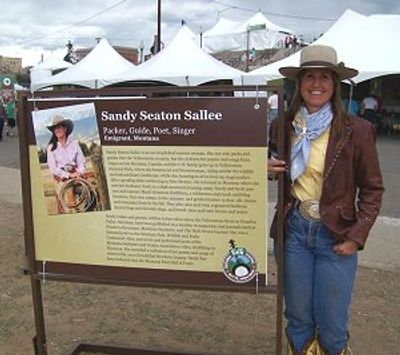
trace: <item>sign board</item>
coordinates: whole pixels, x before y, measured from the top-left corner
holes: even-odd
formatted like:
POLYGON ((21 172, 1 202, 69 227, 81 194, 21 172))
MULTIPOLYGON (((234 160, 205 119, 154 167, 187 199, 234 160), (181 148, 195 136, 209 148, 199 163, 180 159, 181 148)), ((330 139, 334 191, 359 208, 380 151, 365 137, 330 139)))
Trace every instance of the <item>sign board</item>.
POLYGON ((261 24, 251 25, 247 26, 247 31, 251 31, 264 30, 266 29, 266 24, 264 23, 265 24, 261 24))
POLYGON ((225 97, 192 98, 85 97, 87 98, 33 99, 28 100, 27 144, 30 194, 32 211, 32 238, 28 242, 28 254, 33 260, 34 272, 43 277, 69 280, 156 286, 240 290, 260 290, 267 285, 266 178, 267 134, 266 99, 225 97), (57 135, 61 127, 69 133, 68 142, 61 144, 52 134, 57 135), (57 161, 73 160, 79 155, 78 162, 60 166, 57 161))

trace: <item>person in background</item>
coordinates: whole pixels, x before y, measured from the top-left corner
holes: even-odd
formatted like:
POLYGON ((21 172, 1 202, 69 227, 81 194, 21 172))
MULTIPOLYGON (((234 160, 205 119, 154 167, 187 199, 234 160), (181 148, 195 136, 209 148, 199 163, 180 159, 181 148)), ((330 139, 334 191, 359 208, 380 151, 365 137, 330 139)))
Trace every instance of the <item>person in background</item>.
POLYGON ((268 112, 267 121, 268 131, 271 124, 276 118, 278 114, 278 93, 277 91, 273 91, 272 96, 271 94, 268 98, 267 104, 268 112))
POLYGON ((358 116, 360 111, 360 105, 358 101, 354 98, 348 99, 350 98, 346 98, 342 100, 342 103, 344 107, 349 114, 353 116, 358 116))
MULTIPOLYGON (((340 81, 357 75, 357 70, 347 67, 342 63, 338 64, 335 48, 322 45, 313 45, 304 48, 300 55, 300 67, 280 67, 280 73, 287 78, 296 82, 295 92, 285 119, 285 148, 283 160, 275 160, 278 136, 276 120, 271 127, 270 150, 272 154, 267 166, 269 180, 283 173, 285 187, 283 205, 285 219, 284 246, 284 282, 285 316, 287 320, 288 354, 314 354, 337 355, 351 354, 349 343, 349 311, 357 265, 357 253, 364 248, 369 232, 379 213, 384 189, 375 144, 374 127, 368 122, 358 117, 349 117, 341 102, 340 81)), ((274 216, 270 234, 273 239, 277 237, 277 215, 274 216)))
POLYGON ((6 112, 4 107, 0 102, 0 141, 2 141, 3 136, 3 132, 4 126, 6 119, 6 112))
POLYGON ((360 115, 368 121, 375 125, 376 122, 376 118, 375 118, 378 107, 378 103, 376 99, 371 92, 370 94, 363 99, 361 104, 360 115))
POLYGON ((9 101, 6 105, 7 128, 6 135, 12 137, 14 134, 14 128, 16 124, 15 121, 15 104, 13 101, 9 101))
POLYGON ((249 60, 250 62, 254 62, 256 57, 257 52, 255 48, 253 46, 249 54, 249 60))

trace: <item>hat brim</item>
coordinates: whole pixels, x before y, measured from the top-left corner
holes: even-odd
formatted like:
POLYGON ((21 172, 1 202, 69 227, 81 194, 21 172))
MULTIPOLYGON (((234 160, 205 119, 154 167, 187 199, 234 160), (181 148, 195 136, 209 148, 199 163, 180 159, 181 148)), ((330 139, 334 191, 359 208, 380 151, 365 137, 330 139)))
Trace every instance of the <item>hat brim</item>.
POLYGON ((341 80, 350 79, 358 75, 358 71, 352 68, 335 66, 306 66, 296 67, 291 66, 279 68, 279 72, 285 77, 291 80, 297 80, 298 77, 301 71, 308 69, 326 69, 331 70, 337 73, 340 79, 341 80))
POLYGON ((61 121, 55 125, 46 126, 48 130, 50 130, 52 132, 54 131, 54 127, 55 127, 61 124, 65 125, 67 128, 67 135, 69 135, 73 130, 74 126, 73 122, 69 119, 64 119, 66 120, 61 121))

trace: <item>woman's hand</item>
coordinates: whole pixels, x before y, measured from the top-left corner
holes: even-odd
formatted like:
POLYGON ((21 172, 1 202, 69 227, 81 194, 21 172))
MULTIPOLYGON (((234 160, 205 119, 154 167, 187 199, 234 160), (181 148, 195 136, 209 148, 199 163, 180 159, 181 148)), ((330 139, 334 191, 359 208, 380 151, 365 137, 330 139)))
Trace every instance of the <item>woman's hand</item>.
POLYGON ((268 159, 267 164, 267 172, 270 173, 275 174, 273 173, 285 172, 287 169, 286 162, 281 160, 273 159, 268 159))
POLYGON ((358 249, 358 245, 355 241, 348 239, 347 240, 341 243, 334 246, 333 249, 338 255, 342 255, 345 256, 354 254, 358 249))
POLYGON ((276 180, 277 178, 277 173, 281 172, 285 172, 287 169, 286 162, 281 160, 274 159, 272 158, 273 159, 268 159, 267 163, 267 167, 268 179, 271 180, 276 180))

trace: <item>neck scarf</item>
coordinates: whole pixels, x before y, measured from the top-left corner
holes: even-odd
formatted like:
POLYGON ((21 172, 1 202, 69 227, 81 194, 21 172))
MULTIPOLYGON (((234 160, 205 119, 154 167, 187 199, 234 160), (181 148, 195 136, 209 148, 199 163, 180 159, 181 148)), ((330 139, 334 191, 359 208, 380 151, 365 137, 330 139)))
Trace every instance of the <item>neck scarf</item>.
POLYGON ((295 138, 292 143, 291 154, 291 171, 290 171, 292 183, 306 170, 311 150, 311 141, 319 137, 330 125, 333 118, 331 103, 327 102, 319 111, 309 114, 305 106, 302 105, 296 114, 292 124, 294 128, 293 134, 295 138))

